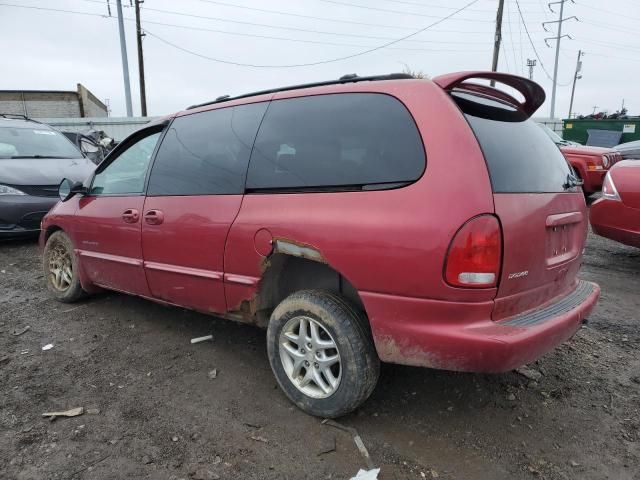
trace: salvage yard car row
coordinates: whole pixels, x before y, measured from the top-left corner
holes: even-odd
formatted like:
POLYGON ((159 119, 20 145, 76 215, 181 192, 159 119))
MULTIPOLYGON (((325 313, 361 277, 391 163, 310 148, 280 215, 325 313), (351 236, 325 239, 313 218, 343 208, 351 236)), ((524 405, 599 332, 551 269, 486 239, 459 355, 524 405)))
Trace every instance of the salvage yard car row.
MULTIPOLYGON (((423 81, 400 74, 376 77, 346 76, 337 81, 290 87, 219 100, 190 108, 149 125, 122 142, 91 175, 67 175, 59 190, 61 199, 43 219, 41 237, 47 286, 54 297, 67 303, 106 288, 266 327, 269 362, 279 385, 292 402, 310 414, 333 418, 351 411, 367 399, 376 385, 380 361, 461 371, 502 372, 532 362, 575 334, 600 295, 598 285, 577 279, 588 222, 582 183, 589 194, 603 184, 603 198, 592 205, 591 218, 595 232, 633 245, 638 232, 638 168, 612 152, 561 146, 568 159, 529 117, 545 101, 544 91, 532 81, 511 75, 482 72, 461 72, 423 81), (524 97, 523 103, 501 91, 469 81, 493 79, 516 90, 524 97), (584 163, 573 167, 572 156, 584 163)), ((0 144, 0 155, 20 159, 20 147, 0 144)), ((81 164, 84 160, 79 154, 69 160, 81 164)), ((20 183, 6 186, 22 192, 20 183)))

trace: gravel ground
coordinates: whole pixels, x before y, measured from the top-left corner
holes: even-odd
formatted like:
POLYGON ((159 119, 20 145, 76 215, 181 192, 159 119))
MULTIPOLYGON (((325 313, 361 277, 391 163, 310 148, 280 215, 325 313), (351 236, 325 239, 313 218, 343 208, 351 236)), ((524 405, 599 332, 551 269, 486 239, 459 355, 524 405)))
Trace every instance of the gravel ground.
MULTIPOLYGON (((349 434, 294 409, 277 387, 267 362, 264 331, 114 293, 105 293, 75 305, 61 305, 50 299, 44 286, 37 244, 31 240, 0 243, 0 479, 104 479, 141 478, 164 479, 300 479, 349 478, 366 465, 349 434), (82 406, 87 411, 80 416, 49 421, 41 413, 82 406), (213 342, 191 345, 190 338, 213 333, 213 342), (12 333, 27 325, 32 328, 18 337, 12 333), (55 347, 45 352, 41 348, 50 342, 55 347)), ((588 324, 572 340, 530 367, 543 375, 536 381, 514 372, 500 375, 464 374, 384 364, 378 388, 362 408, 339 421, 358 430, 383 479, 425 478, 454 479, 640 479, 640 369, 638 315, 640 308, 640 251, 590 235, 581 277, 601 284, 602 297, 588 324)))

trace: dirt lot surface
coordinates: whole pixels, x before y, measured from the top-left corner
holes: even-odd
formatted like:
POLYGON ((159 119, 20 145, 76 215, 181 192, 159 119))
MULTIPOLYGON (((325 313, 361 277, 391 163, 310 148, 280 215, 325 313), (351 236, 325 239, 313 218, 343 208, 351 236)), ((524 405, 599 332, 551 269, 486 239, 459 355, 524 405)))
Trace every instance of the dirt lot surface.
MULTIPOLYGON (((75 305, 61 305, 50 299, 44 285, 35 241, 0 243, 0 478, 6 479, 237 479, 348 479, 366 464, 349 434, 320 422, 293 407, 277 387, 267 362, 264 331, 114 293, 105 293, 75 305), (43 419, 41 413, 84 406, 85 414, 73 418, 43 419), (192 345, 189 339, 212 333, 214 341, 192 345), (13 334, 29 324, 30 330, 18 336, 13 334), (55 345, 48 351, 41 350, 46 343, 55 345)), ((376 465, 382 468, 380 479, 428 478, 451 479, 640 479, 640 251, 590 235, 581 277, 601 284, 603 297, 588 324, 572 340, 530 367, 543 375, 536 381, 514 372, 500 375, 461 374, 384 364, 380 382, 371 399, 358 411, 339 421, 358 430, 376 465)))

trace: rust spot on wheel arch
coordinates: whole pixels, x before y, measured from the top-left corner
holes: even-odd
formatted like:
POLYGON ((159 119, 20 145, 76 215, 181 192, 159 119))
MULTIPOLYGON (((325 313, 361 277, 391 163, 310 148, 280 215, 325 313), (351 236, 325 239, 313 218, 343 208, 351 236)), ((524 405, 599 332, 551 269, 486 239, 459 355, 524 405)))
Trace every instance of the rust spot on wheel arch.
POLYGON ((304 258, 315 261, 327 264, 328 262, 317 248, 311 245, 285 238, 274 238, 274 247, 273 252, 304 258))
POLYGON ((254 324, 265 327, 267 322, 263 317, 258 310, 260 303, 260 295, 269 295, 269 293, 263 291, 263 282, 265 278, 265 273, 272 265, 273 254, 281 254, 306 259, 325 264, 329 264, 317 248, 312 245, 281 237, 277 237, 272 240, 273 245, 273 249, 270 255, 261 258, 259 265, 261 273, 261 277, 253 294, 248 299, 244 299, 237 305, 230 309, 224 317, 244 323, 254 324))

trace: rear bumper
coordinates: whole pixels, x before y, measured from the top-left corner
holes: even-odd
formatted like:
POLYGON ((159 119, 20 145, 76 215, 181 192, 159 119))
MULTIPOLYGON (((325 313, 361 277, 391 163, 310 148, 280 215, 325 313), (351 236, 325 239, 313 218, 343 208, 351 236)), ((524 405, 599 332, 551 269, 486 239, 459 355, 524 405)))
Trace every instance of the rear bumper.
POLYGON ((458 371, 483 372, 502 372, 511 370, 534 361, 573 336, 597 302, 600 292, 598 285, 588 282, 581 281, 570 293, 541 308, 496 322, 490 320, 493 302, 473 303, 456 303, 365 293, 361 294, 370 318, 375 343, 380 359, 386 362, 458 371))
POLYGON ((40 228, 40 223, 42 219, 51 208, 57 203, 58 199, 49 197, 40 197, 25 195, 8 195, 0 197, 0 238, 4 238, 37 234, 40 228))
POLYGON ((593 203, 590 209, 590 220, 593 231, 599 235, 619 242, 627 245, 640 248, 640 209, 633 208, 626 206, 623 202, 602 198, 593 203))

